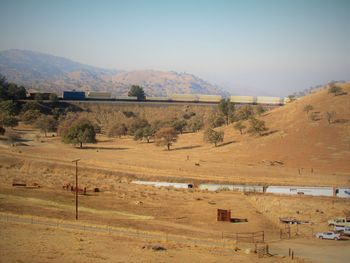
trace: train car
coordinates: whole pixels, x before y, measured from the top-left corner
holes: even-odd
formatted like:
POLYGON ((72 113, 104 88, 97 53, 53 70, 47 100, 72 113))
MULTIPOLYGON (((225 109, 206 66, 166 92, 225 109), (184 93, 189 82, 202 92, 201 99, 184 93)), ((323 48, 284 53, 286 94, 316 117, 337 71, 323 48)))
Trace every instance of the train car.
POLYGON ((257 104, 274 105, 283 105, 284 103, 284 102, 283 98, 277 97, 270 97, 262 96, 258 96, 256 102, 257 104))
POLYGON ((200 102, 215 103, 219 103, 222 98, 222 96, 218 95, 204 95, 198 94, 200 95, 197 95, 199 103, 200 102))
POLYGON ((171 101, 178 102, 198 102, 198 96, 194 94, 172 94, 170 98, 171 98, 171 101))
POLYGON ((91 91, 87 92, 87 94, 86 98, 88 99, 101 100, 110 100, 112 97, 110 92, 98 92, 91 91))
POLYGON ((56 96, 58 95, 54 93, 40 92, 30 92, 28 98, 30 99, 49 100, 51 94, 55 94, 56 96))
POLYGON ((230 96, 230 102, 240 104, 252 104, 256 103, 256 101, 254 97, 252 96, 230 96))
POLYGON ((171 100, 170 97, 146 97, 146 101, 157 102, 167 102, 171 100))
POLYGON ((138 100, 136 96, 116 96, 115 99, 121 101, 136 101, 138 100))
POLYGON ((85 92, 83 91, 78 91, 72 90, 74 91, 63 91, 63 99, 66 100, 85 100, 85 92))

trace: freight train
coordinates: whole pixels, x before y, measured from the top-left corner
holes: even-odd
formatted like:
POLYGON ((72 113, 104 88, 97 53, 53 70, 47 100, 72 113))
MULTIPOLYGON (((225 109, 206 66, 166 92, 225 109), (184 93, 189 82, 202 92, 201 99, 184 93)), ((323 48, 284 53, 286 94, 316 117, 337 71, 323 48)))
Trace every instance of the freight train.
MULTIPOLYGON (((91 91, 87 92, 81 91, 74 91, 64 91, 62 95, 61 100, 92 101, 139 101, 137 97, 123 96, 114 96, 109 92, 97 92, 91 91)), ((148 96, 142 101, 149 102, 175 102, 200 103, 217 104, 224 98, 220 95, 191 94, 173 94, 167 97, 152 97, 148 96)), ((253 104, 272 106, 278 106, 283 105, 289 102, 288 98, 279 97, 253 96, 230 96, 229 99, 232 102, 236 104, 253 104)), ((38 94, 42 94, 44 99, 48 99, 51 93, 30 93, 29 98, 32 99, 38 94)))

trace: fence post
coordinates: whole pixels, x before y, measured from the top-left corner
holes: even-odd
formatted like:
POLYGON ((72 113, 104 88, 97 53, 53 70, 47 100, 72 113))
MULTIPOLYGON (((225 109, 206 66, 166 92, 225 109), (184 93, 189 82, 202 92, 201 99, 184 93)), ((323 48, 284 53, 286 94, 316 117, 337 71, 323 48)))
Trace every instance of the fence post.
POLYGON ((291 255, 291 249, 289 247, 289 258, 291 255))
POLYGON ((166 233, 166 241, 168 244, 168 233, 166 233))
POLYGON ((294 258, 294 251, 292 251, 292 261, 294 258))
POLYGON ((269 254, 269 245, 267 243, 266 248, 266 254, 269 254))
POLYGON ((262 234, 263 242, 265 241, 265 235, 263 230, 263 236, 262 234))

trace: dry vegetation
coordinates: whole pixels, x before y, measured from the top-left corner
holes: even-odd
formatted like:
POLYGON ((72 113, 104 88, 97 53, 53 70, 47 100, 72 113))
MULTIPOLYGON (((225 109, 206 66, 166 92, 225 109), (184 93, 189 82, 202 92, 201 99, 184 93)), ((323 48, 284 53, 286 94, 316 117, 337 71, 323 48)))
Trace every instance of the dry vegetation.
MULTIPOLYGON (((22 139, 11 147, 4 135, 0 138, 0 211, 69 221, 74 218, 74 197, 72 193, 62 189, 62 184, 74 182, 74 167, 71 161, 80 157, 79 168, 80 186, 85 186, 90 190, 90 195, 80 197, 82 223, 106 224, 126 228, 206 239, 221 240, 223 233, 245 232, 264 230, 267 234, 267 239, 276 253, 285 254, 290 246, 299 247, 299 255, 321 262, 342 261, 349 257, 349 241, 333 243, 312 239, 312 231, 327 230, 326 222, 329 218, 346 214, 349 208, 349 201, 332 198, 275 196, 269 195, 247 195, 231 192, 210 193, 193 190, 160 189, 130 184, 133 179, 185 182, 216 182, 334 186, 350 186, 350 180, 350 83, 341 85, 346 94, 334 96, 325 89, 279 108, 263 113, 258 119, 265 121, 268 130, 260 136, 247 133, 247 128, 235 129, 234 123, 214 129, 225 132, 224 140, 216 147, 203 141, 203 128, 200 132, 179 134, 170 151, 145 141, 136 141, 129 135, 108 139, 106 131, 116 122, 129 124, 136 118, 128 116, 133 112, 139 119, 146 119, 151 123, 156 121, 183 117, 184 113, 194 112, 197 117, 208 119, 215 109, 211 106, 190 106, 178 105, 163 107, 151 105, 102 105, 78 104, 88 110, 80 113, 79 117, 92 120, 102 127, 102 134, 97 135, 97 144, 87 144, 84 149, 62 144, 60 136, 48 137, 32 126, 22 123, 10 131, 22 139), (278 217, 292 216, 313 222, 311 227, 300 228, 300 234, 291 241, 273 242, 279 239, 278 217), (249 219, 247 223, 232 224, 216 222, 216 208, 231 209, 233 217, 249 219), (12 188, 11 184, 14 179, 25 182, 30 185, 37 183, 43 187, 37 189, 12 188), (327 112, 337 112, 330 123, 327 112), (307 115, 304 109, 306 105, 314 106, 307 115), (91 192, 97 186, 103 192, 97 193, 91 192), (311 114, 318 116, 310 120, 311 114)), ((274 257, 262 259, 239 252, 167 243, 167 252, 155 252, 141 248, 147 243, 136 238, 129 239, 90 233, 79 233, 30 225, 14 225, 1 223, 1 235, 12 237, 7 241, 1 240, 1 257, 7 262, 25 259, 29 255, 39 255, 36 261, 54 262, 67 260, 99 262, 138 262, 141 256, 145 261, 187 262, 202 261, 281 262, 281 258, 274 257), (32 246, 27 245, 29 237, 37 231, 45 241, 31 240, 32 246), (67 250, 70 246, 81 251, 75 255, 67 250), (42 252, 43 246, 50 252, 42 252), (120 249, 115 252, 116 245, 120 249)), ((249 126, 248 121, 242 121, 242 126, 249 126)))

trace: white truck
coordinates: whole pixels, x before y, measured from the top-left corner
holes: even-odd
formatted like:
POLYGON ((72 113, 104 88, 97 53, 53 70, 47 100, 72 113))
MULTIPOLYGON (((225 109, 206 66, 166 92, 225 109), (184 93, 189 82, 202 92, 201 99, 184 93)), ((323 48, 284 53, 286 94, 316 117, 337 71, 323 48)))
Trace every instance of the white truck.
POLYGON ((336 218, 333 219, 329 220, 328 221, 328 225, 331 226, 336 226, 343 227, 347 226, 350 227, 350 218, 348 217, 344 218, 346 217, 340 217, 336 218))

